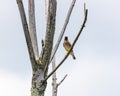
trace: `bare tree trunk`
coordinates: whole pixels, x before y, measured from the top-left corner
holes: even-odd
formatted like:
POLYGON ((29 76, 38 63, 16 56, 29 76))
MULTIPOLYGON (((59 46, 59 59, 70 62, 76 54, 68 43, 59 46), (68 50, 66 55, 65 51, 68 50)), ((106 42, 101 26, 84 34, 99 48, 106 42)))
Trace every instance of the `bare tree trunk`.
POLYGON ((17 2, 20 14, 23 27, 26 40, 29 54, 31 62, 33 73, 32 81, 31 96, 44 96, 44 92, 46 88, 47 82, 48 81, 44 81, 44 79, 47 75, 48 65, 49 67, 49 62, 51 54, 53 43, 54 33, 55 29, 56 13, 56 0, 49 0, 48 2, 49 6, 48 4, 48 9, 46 30, 45 45, 44 43, 43 53, 44 53, 42 57, 43 57, 41 61, 41 64, 38 64, 37 62, 38 56, 39 52, 38 54, 38 49, 36 33, 35 19, 34 4, 34 0, 29 0, 29 19, 30 31, 29 29, 24 8, 22 0, 16 0, 17 2))
POLYGON ((54 33, 55 29, 56 13, 56 0, 49 0, 48 3, 49 4, 48 7, 47 21, 46 30, 45 43, 43 48, 43 52, 45 52, 41 55, 44 55, 41 57, 43 57, 41 61, 41 64, 40 65, 36 65, 37 67, 37 69, 33 72, 32 85, 31 92, 31 96, 44 96, 44 92, 46 88, 47 82, 46 80, 44 83, 44 79, 47 75, 47 74, 49 63, 50 58, 53 44, 54 33))

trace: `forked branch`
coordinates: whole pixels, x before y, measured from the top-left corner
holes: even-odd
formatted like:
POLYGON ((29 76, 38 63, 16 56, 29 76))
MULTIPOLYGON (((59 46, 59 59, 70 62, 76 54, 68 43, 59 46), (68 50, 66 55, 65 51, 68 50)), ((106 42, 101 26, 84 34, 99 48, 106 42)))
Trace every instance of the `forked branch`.
POLYGON ((16 0, 18 5, 19 10, 21 18, 23 28, 26 41, 28 49, 30 59, 31 61, 33 71, 35 68, 34 68, 36 63, 35 58, 34 49, 33 51, 32 42, 30 36, 29 29, 28 28, 28 24, 26 18, 26 16, 23 4, 22 0, 16 0))

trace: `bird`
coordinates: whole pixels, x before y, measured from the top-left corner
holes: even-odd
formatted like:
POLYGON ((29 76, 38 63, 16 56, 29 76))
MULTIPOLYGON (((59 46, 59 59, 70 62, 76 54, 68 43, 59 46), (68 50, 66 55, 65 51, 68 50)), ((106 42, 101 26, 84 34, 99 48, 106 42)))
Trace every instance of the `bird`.
MULTIPOLYGON (((71 45, 69 41, 67 36, 65 36, 63 45, 65 49, 67 52, 71 49, 71 45)), ((70 54, 73 58, 75 61, 76 58, 74 54, 73 50, 71 50, 70 54)))

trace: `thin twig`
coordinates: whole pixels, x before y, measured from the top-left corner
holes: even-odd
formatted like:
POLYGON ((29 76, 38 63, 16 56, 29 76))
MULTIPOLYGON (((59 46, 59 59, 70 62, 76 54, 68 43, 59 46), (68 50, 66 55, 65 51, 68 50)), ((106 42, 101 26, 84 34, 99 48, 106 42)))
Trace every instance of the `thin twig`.
POLYGON ((86 7, 86 3, 84 3, 84 14, 85 16, 86 7))
POLYGON ((85 12, 84 20, 78 34, 77 35, 72 45, 70 50, 69 51, 65 56, 63 59, 52 72, 43 80, 45 81, 59 68, 67 58, 68 57, 70 53, 77 41, 82 31, 85 26, 85 24, 87 20, 88 13, 88 9, 86 9, 85 12))
POLYGON ((60 84, 61 85, 62 82, 66 79, 67 75, 67 73, 62 80, 57 84, 57 88, 60 84))
POLYGON ((61 41, 65 31, 68 23, 73 9, 75 4, 76 0, 73 0, 68 11, 64 24, 59 36, 59 37, 55 46, 52 52, 51 58, 50 61, 51 62, 53 58, 54 57, 57 50, 61 41))

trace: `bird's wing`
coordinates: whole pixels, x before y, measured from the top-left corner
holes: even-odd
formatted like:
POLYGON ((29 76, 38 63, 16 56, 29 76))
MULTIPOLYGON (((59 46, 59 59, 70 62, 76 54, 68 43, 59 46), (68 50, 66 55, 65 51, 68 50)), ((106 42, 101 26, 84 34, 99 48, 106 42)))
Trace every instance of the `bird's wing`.
POLYGON ((71 44, 67 41, 66 43, 65 41, 63 45, 66 50, 69 51, 71 47, 71 44))

